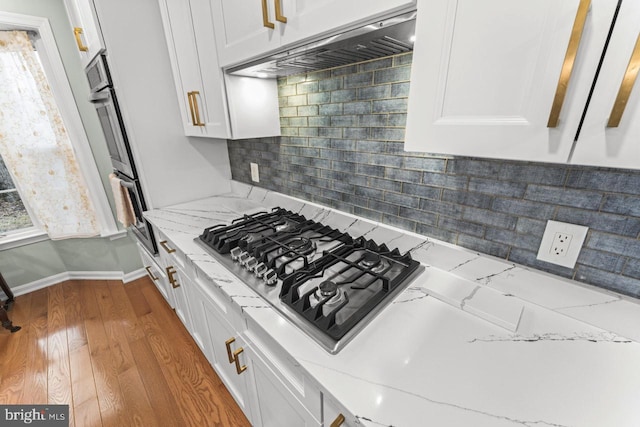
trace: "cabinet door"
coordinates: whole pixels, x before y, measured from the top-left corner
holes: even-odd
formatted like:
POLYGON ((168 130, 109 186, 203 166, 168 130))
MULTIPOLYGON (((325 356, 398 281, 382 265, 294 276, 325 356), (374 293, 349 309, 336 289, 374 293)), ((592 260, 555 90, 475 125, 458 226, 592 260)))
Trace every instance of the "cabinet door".
POLYGON ((101 31, 95 13, 92 0, 65 0, 65 5, 73 30, 78 50, 83 66, 85 66, 99 53, 105 49, 101 31))
MULTIPOLYGON (((248 398, 248 379, 249 375, 247 371, 237 372, 235 363, 230 363, 227 351, 227 346, 232 353, 247 346, 239 333, 225 317, 232 314, 229 307, 216 295, 215 289, 210 288, 216 285, 196 279, 194 286, 190 287, 189 302, 193 317, 194 338, 203 350, 207 358, 248 419, 252 421, 248 398), (226 344, 230 338, 234 338, 233 342, 226 344)), ((247 366, 246 352, 238 354, 240 367, 247 366)))
POLYGON ((186 328, 192 335, 192 323, 190 315, 190 311, 187 299, 187 295, 186 293, 188 288, 193 286, 188 277, 181 269, 177 268, 173 274, 173 283, 171 283, 175 304, 175 312, 186 328))
POLYGON ((286 25, 282 26, 282 45, 286 45, 315 37, 344 28, 366 23, 375 18, 388 15, 402 10, 406 11, 415 8, 416 0, 371 0, 364 2, 356 0, 317 0, 313 1, 303 0, 273 0, 281 2, 282 15, 287 19, 286 25))
POLYGON ((640 68, 640 1, 625 0, 622 4, 593 94, 571 161, 571 163, 640 169, 640 82, 637 78, 638 68, 640 68), (617 115, 620 119, 617 125, 611 118, 615 119, 614 109, 618 109, 617 115))
POLYGON ((255 387, 254 389, 255 394, 252 400, 254 407, 254 424, 266 427, 294 427, 321 426, 320 422, 315 419, 297 399, 295 394, 291 392, 283 382, 261 358, 256 350, 252 348, 245 350, 255 387))
POLYGON ((215 40, 213 34, 211 13, 208 0, 193 0, 189 2, 179 2, 160 0, 160 6, 179 103, 181 118, 186 135, 222 138, 229 138, 228 116, 226 110, 226 99, 223 93, 223 76, 218 66, 215 51, 215 40))
POLYGON ((168 303, 171 305, 169 296, 170 294, 170 288, 164 267, 161 267, 155 259, 149 255, 147 251, 138 243, 138 250, 143 264, 149 276, 159 291, 168 303))
POLYGON ((555 162, 567 161, 615 7, 615 2, 594 0, 592 5, 598 4, 598 14, 579 14, 589 3, 578 0, 557 1, 553 0, 418 0, 418 15, 406 134, 405 150, 460 155, 555 162), (564 60, 571 42, 577 49, 573 74, 569 80, 562 65, 572 63, 564 60), (562 106, 557 127, 548 127, 553 103, 562 106), (564 87, 567 91, 563 103, 556 102, 556 95, 564 87), (572 38, 572 31, 576 22, 585 29, 572 38))
POLYGON ((215 1, 211 0, 218 55, 221 66, 226 66, 246 60, 276 49, 280 46, 280 34, 282 30, 281 22, 276 21, 275 16, 274 0, 223 0, 215 1), (265 26, 263 17, 266 17, 273 27, 265 26), (264 10, 261 6, 267 6, 264 10))

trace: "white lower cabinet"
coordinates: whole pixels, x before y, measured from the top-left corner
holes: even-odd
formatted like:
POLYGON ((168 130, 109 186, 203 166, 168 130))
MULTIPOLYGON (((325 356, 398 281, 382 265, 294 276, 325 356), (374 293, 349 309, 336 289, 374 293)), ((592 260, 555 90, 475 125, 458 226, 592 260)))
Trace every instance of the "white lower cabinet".
POLYGON ((244 317, 239 306, 234 303, 220 290, 216 284, 198 271, 192 287, 187 288, 193 328, 193 337, 252 425, 267 427, 283 427, 322 426, 322 393, 304 374, 297 364, 258 327, 250 323, 251 319, 244 317))
MULTIPOLYGON (((253 384, 251 388, 253 395, 251 400, 253 409, 254 419, 259 421, 263 427, 308 427, 322 425, 298 398, 298 393, 288 384, 283 372, 278 372, 268 358, 262 354, 257 345, 253 344, 246 352, 253 384)), ((318 404, 321 398, 318 391, 317 400, 318 404)))
POLYGON ((251 408, 248 402, 249 374, 243 367, 247 366, 246 345, 242 336, 242 318, 230 301, 224 301, 224 297, 213 282, 197 277, 188 294, 193 322, 193 336, 214 369, 247 417, 255 425, 251 412, 251 408))
POLYGON ((337 402, 332 398, 324 394, 323 399, 323 427, 352 427, 359 423, 355 417, 351 415, 337 402))
POLYGON ((140 243, 138 243, 138 249, 143 265, 146 270, 148 275, 154 283, 161 294, 169 304, 173 308, 173 301, 171 290, 165 270, 160 264, 160 260, 153 257, 144 249, 140 243))

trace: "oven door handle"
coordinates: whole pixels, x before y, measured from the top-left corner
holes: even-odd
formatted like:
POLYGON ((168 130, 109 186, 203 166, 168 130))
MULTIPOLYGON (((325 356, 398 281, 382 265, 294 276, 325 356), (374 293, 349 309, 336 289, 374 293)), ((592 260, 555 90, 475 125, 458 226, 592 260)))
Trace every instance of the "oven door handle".
POLYGON ((108 90, 104 91, 105 90, 98 92, 94 92, 89 95, 89 101, 92 103, 100 103, 108 100, 112 96, 111 95, 108 90))
POLYGON ((126 181, 121 180, 120 182, 121 186, 127 188, 131 189, 135 189, 135 187, 134 183, 124 182, 126 181))

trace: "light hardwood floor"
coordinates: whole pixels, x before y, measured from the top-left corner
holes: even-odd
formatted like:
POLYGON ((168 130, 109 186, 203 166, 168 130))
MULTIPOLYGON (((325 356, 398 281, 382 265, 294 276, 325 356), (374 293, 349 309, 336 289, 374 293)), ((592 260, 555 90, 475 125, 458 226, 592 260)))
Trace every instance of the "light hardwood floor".
POLYGON ((248 421, 179 320, 149 279, 145 277, 125 285, 118 281, 67 281, 17 298, 9 315, 14 324, 23 328, 13 335, 3 328, 0 332, 0 404, 70 404, 70 426, 84 427, 89 426, 249 426, 248 421))

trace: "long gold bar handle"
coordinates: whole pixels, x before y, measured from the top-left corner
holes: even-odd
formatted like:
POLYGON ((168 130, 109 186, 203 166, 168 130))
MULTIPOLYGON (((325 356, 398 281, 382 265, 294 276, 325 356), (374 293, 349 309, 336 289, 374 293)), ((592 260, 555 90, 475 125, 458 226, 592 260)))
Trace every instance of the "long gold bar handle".
POLYGON ((557 87, 548 121, 547 127, 552 128, 557 127, 560 114, 566 94, 570 80, 581 39, 591 2, 591 0, 580 0, 573 27, 557 87))
POLYGON ((275 12, 276 20, 282 23, 287 23, 287 18, 283 15, 282 14, 281 0, 274 0, 275 6, 275 12))
POLYGON ((345 419, 344 415, 340 413, 337 417, 330 425, 330 427, 339 427, 344 423, 345 419))
POLYGON ((267 0, 262 0, 262 6, 263 22, 263 26, 272 29, 276 28, 275 27, 274 23, 270 22, 268 16, 268 11, 267 0))
POLYGON ((196 126, 196 122, 194 109, 193 100, 193 92, 188 92, 187 95, 188 95, 188 99, 191 116, 192 122, 193 125, 196 126))
POLYGON ((80 27, 74 27, 74 34, 78 48, 80 51, 84 52, 88 51, 88 47, 83 45, 80 35, 83 34, 83 29, 80 27))
POLYGON ((169 247, 166 240, 164 240, 159 242, 162 247, 166 252, 170 254, 171 253, 175 252, 176 250, 169 247))
POLYGON ((236 370, 237 374, 239 375, 247 369, 247 365, 240 365, 239 356, 244 350, 241 346, 233 354, 236 370))
POLYGON ((159 278, 155 276, 151 270, 151 267, 149 266, 145 266, 145 268, 149 275, 152 280, 157 281, 158 279, 159 278))
POLYGON ((193 103, 195 114, 195 118, 194 125, 197 126, 205 126, 205 124, 201 122, 200 117, 198 104, 197 97, 195 96, 199 95, 199 91, 191 91, 192 95, 193 103))
POLYGON ((235 343, 235 339, 236 338, 232 337, 226 341, 225 342, 229 363, 232 364, 235 362, 234 356, 232 353, 232 351, 230 346, 234 341, 235 343))
POLYGON ((615 103, 610 115, 607 127, 618 127, 620 123, 623 114, 640 69, 640 34, 639 34, 632 54, 617 95, 615 103))

